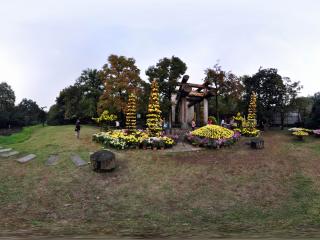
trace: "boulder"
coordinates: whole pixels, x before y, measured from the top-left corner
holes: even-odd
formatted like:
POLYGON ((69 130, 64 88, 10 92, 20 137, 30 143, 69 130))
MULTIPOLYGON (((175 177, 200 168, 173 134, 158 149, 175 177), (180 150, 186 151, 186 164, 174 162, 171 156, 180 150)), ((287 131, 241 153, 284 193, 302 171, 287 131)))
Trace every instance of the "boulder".
POLYGON ((116 162, 115 155, 113 152, 106 150, 100 150, 90 155, 90 160, 92 167, 94 171, 99 171, 103 170, 110 171, 114 170, 116 167, 116 162))

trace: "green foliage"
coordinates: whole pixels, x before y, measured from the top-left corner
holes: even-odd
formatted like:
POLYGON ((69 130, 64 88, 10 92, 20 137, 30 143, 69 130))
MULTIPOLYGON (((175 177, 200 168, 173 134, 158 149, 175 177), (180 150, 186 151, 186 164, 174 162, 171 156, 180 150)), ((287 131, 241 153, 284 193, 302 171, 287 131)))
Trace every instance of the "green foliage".
POLYGON ((98 107, 98 113, 102 113, 106 109, 113 113, 117 113, 119 112, 124 113, 128 99, 130 93, 135 92, 138 96, 141 91, 142 83, 140 76, 140 71, 135 63, 135 59, 131 58, 127 58, 124 56, 110 55, 108 58, 108 62, 103 67, 101 71, 101 78, 103 79, 103 83, 105 87, 104 91, 99 100, 98 107))
POLYGON ((40 116, 41 110, 37 103, 35 101, 28 99, 23 99, 15 109, 14 109, 11 122, 15 125, 22 126, 34 125, 39 123, 40 121, 40 116))
POLYGON ((0 128, 3 127, 7 127, 10 121, 10 116, 14 108, 15 100, 15 94, 11 87, 7 84, 8 83, 3 82, 1 83, 0 84, 0 128))
POLYGON ((102 81, 100 77, 100 72, 95 69, 87 69, 82 72, 80 77, 77 79, 75 84, 68 87, 62 90, 56 100, 56 104, 49 109, 48 116, 48 124, 55 125, 64 123, 77 118, 88 119, 98 116, 97 111, 97 106, 98 100, 103 91, 103 85, 102 81))
POLYGON ((295 98, 301 87, 299 82, 293 82, 288 78, 283 77, 278 74, 278 70, 273 68, 265 69, 260 68, 258 72, 252 76, 244 76, 242 79, 243 84, 245 87, 245 92, 244 99, 247 106, 250 101, 250 97, 252 92, 256 92, 258 105, 257 103, 258 120, 266 119, 267 120, 271 120, 273 116, 274 112, 281 112, 281 119, 284 121, 285 114, 289 111, 289 107, 291 102, 295 98))
POLYGON ((186 72, 187 68, 186 64, 178 57, 173 56, 170 58, 164 58, 159 60, 156 66, 151 66, 146 70, 146 74, 151 84, 154 79, 157 79, 159 87, 160 99, 160 106, 163 111, 163 115, 167 118, 169 117, 171 106, 171 96, 175 91, 177 84, 178 79, 186 72))
POLYGON ((294 99, 293 98, 292 104, 291 102, 293 108, 295 108, 298 112, 299 113, 301 122, 298 123, 302 126, 303 126, 308 123, 310 116, 312 108, 314 102, 312 97, 298 97, 294 99))
POLYGON ((65 122, 64 117, 64 112, 63 108, 58 105, 59 104, 55 104, 50 107, 47 118, 47 124, 50 125, 60 125, 64 123, 65 122))
POLYGON ((212 124, 218 124, 217 119, 216 120, 215 116, 210 116, 209 115, 208 120, 211 120, 212 124))
POLYGON ((311 121, 312 121, 310 125, 311 125, 315 128, 320 128, 320 92, 315 94, 313 99, 314 101, 314 103, 312 107, 311 116, 311 121))
POLYGON ((79 87, 80 91, 82 95, 81 102, 80 102, 82 114, 85 118, 88 118, 98 116, 97 110, 97 106, 99 99, 103 92, 104 88, 103 82, 101 76, 101 72, 96 69, 87 69, 82 72, 80 77, 76 80, 75 86, 79 87))
POLYGON ((215 106, 213 109, 215 114, 217 117, 218 121, 220 121, 220 112, 226 114, 230 114, 230 108, 234 114, 238 108, 238 104, 241 97, 243 91, 243 87, 239 79, 236 75, 231 72, 227 72, 222 70, 220 64, 215 64, 213 68, 207 68, 205 71, 206 76, 205 81, 207 83, 213 88, 214 96, 214 100, 210 100, 215 102, 215 106))

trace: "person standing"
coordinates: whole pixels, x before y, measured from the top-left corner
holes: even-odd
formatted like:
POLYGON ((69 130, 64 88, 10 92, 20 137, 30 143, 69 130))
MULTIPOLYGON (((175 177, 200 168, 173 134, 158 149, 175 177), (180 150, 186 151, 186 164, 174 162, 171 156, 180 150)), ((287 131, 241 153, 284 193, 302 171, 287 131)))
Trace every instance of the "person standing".
POLYGON ((77 139, 81 138, 80 137, 80 132, 81 126, 80 125, 80 121, 81 120, 77 119, 75 128, 77 139))
POLYGON ((119 129, 120 127, 120 122, 117 120, 115 121, 116 129, 119 129))
POLYGON ((196 123, 194 119, 193 119, 191 123, 192 131, 194 131, 196 126, 196 123))

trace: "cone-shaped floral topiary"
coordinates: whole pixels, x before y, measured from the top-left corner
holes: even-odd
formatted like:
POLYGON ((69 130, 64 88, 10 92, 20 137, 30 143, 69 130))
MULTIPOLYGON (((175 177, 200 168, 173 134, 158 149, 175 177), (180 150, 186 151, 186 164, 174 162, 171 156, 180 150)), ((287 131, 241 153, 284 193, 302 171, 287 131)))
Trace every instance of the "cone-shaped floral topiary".
POLYGON ((159 95, 158 84, 156 80, 153 80, 152 84, 151 85, 151 92, 149 100, 148 110, 147 119, 147 127, 148 131, 151 136, 159 136, 161 131, 162 131, 161 122, 161 112, 159 102, 159 95))
POLYGON ((130 130, 132 130, 136 129, 136 95, 134 94, 130 94, 127 107, 126 114, 126 128, 130 130))
POLYGON ((249 105, 248 112, 248 118, 246 123, 246 127, 242 130, 242 134, 246 136, 253 137, 259 135, 259 133, 260 131, 256 129, 257 122, 256 119, 256 102, 257 100, 256 93, 252 92, 249 105))
POLYGON ((252 92, 250 101, 249 105, 248 114, 248 120, 256 120, 256 94, 253 92, 252 92))

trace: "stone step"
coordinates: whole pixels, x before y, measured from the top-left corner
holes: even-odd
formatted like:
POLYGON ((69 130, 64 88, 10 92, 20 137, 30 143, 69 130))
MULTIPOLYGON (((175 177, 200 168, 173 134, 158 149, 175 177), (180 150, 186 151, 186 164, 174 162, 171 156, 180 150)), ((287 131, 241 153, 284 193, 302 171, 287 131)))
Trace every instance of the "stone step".
POLYGON ((82 166, 87 165, 87 161, 86 163, 79 155, 73 155, 72 154, 71 159, 75 165, 79 167, 82 166))
POLYGON ((50 155, 46 163, 46 165, 50 166, 58 164, 59 156, 57 155, 50 155))
POLYGON ((17 151, 10 151, 12 152, 8 152, 0 154, 1 157, 9 157, 19 154, 19 152, 17 151))
POLYGON ((36 155, 34 154, 30 154, 17 160, 19 163, 25 163, 30 161, 34 159, 35 157, 36 159, 36 155))
POLYGON ((12 148, 9 148, 5 149, 0 149, 0 153, 3 153, 12 151, 12 148))

